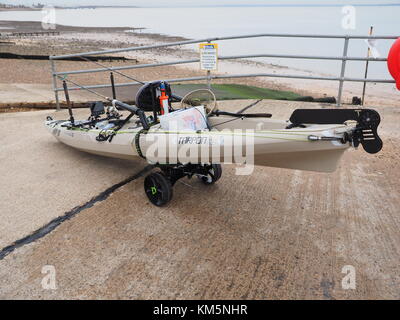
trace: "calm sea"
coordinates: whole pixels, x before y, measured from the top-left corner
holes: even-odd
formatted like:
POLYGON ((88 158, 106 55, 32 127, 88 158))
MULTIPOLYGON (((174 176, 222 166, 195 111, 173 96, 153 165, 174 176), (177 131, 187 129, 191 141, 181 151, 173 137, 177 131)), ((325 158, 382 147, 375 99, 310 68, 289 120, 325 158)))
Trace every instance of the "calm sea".
MULTIPOLYGON (((107 27, 144 27, 149 32, 181 36, 192 39, 219 36, 251 34, 252 33, 293 33, 316 34, 356 34, 367 35, 370 27, 374 25, 374 35, 400 35, 400 6, 395 5, 387 6, 355 6, 355 14, 354 29, 344 29, 342 23, 344 16, 341 6, 320 7, 298 6, 216 7, 184 8, 113 8, 91 9, 67 9, 57 10, 56 19, 57 24, 76 26, 107 27)), ((310 55, 341 55, 343 48, 343 40, 268 38, 251 39, 220 42, 220 55, 236 54, 265 53, 301 54, 310 55)), ((340 69, 340 62, 275 59, 263 59, 271 63, 309 70, 319 71, 336 75, 340 69)), ((0 20, 42 21, 42 13, 37 11, 18 11, 14 12, 0 12, 0 20)), ((389 78, 385 62, 370 63, 370 77, 389 78)), ((367 51, 367 45, 364 40, 356 40, 350 43, 349 55, 356 56, 365 56, 367 51)), ((364 63, 357 62, 348 62, 347 76, 363 76, 364 63)), ((381 40, 376 43, 381 56, 386 56, 390 45, 391 41, 381 40)))

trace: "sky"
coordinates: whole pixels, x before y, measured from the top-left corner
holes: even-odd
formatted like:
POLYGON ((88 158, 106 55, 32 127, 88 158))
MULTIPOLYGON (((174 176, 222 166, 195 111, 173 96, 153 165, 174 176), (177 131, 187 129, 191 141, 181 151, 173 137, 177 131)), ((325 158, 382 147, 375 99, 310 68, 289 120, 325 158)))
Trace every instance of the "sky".
POLYGON ((350 0, 352 1, 344 0, 303 0, 299 1, 293 0, 219 0, 0 0, 0 3, 5 4, 18 4, 31 5, 39 2, 45 4, 63 6, 97 5, 112 5, 116 6, 121 5, 127 5, 147 7, 158 6, 194 6, 217 5, 257 5, 280 4, 314 4, 318 5, 333 4, 343 5, 350 4, 377 4, 381 3, 390 4, 400 4, 400 0, 350 0))

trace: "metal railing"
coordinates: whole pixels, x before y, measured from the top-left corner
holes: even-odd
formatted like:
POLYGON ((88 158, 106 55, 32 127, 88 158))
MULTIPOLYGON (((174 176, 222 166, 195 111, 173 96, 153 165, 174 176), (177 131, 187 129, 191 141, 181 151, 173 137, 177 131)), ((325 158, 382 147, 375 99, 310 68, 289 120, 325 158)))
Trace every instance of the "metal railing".
MULTIPOLYGON (((395 40, 399 36, 372 36, 350 35, 325 35, 293 34, 253 34, 247 35, 209 38, 174 42, 163 44, 134 47, 99 51, 94 51, 64 55, 56 56, 50 56, 51 69, 53 81, 53 87, 58 111, 60 108, 58 92, 65 90, 57 86, 57 79, 61 78, 74 74, 84 74, 111 71, 117 71, 144 68, 186 64, 199 62, 201 59, 191 59, 168 62, 146 64, 132 65, 113 67, 104 67, 93 69, 72 70, 68 71, 57 72, 55 62, 57 60, 80 57, 85 57, 94 55, 116 53, 153 49, 208 42, 209 43, 218 41, 257 38, 264 37, 287 38, 339 39, 344 39, 342 56, 327 56, 271 54, 254 54, 223 56, 218 57, 219 60, 228 60, 263 57, 268 58, 301 59, 341 61, 341 66, 340 75, 331 77, 327 76, 318 76, 296 75, 272 73, 258 73, 222 75, 217 74, 213 75, 208 72, 206 76, 201 76, 171 79, 162 79, 171 82, 180 82, 202 80, 207 80, 208 86, 213 79, 245 78, 252 77, 260 77, 283 78, 313 80, 339 81, 337 100, 337 106, 341 105, 343 90, 343 84, 347 81, 351 82, 396 83, 391 79, 378 79, 345 77, 346 65, 346 61, 368 61, 383 62, 388 60, 385 58, 361 57, 348 57, 348 49, 350 40, 355 39, 368 39, 395 40)), ((69 88, 71 90, 88 89, 110 88, 112 84, 102 84, 100 85, 74 86, 69 88)), ((119 83, 114 87, 122 87, 140 83, 140 81, 135 82, 119 83)))

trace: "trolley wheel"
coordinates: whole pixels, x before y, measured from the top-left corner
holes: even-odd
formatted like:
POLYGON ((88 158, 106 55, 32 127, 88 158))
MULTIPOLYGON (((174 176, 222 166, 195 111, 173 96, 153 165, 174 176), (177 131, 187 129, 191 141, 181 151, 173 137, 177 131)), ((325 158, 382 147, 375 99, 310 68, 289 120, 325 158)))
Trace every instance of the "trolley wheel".
POLYGON ((167 204, 172 198, 173 192, 172 185, 170 181, 163 173, 159 172, 155 172, 150 174, 145 178, 144 182, 144 186, 145 192, 151 203, 157 206, 163 206, 167 204))
POLYGON ((199 176, 199 179, 206 185, 211 185, 218 181, 221 178, 222 174, 222 168, 220 164, 211 164, 213 165, 206 166, 207 170, 207 175, 203 176, 199 176))

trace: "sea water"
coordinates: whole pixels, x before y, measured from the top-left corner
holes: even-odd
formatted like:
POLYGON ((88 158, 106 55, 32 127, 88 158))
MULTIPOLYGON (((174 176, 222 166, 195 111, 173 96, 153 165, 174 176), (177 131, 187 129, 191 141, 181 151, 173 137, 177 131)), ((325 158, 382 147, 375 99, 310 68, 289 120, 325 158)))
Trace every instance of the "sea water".
MULTIPOLYGON (((400 35, 400 5, 371 5, 354 7, 354 24, 350 26, 344 24, 345 14, 341 5, 325 6, 303 6, 298 2, 296 5, 244 6, 209 7, 125 8, 69 9, 56 9, 56 23, 69 26, 147 28, 145 32, 179 36, 191 39, 260 33, 329 34, 368 35, 370 26, 374 26, 374 35, 400 35)), ((313 55, 342 56, 344 39, 264 38, 254 38, 241 40, 219 41, 219 55, 277 53, 284 54, 313 55)), ((261 58, 265 62, 335 75, 339 74, 341 61, 320 60, 316 61, 295 59, 261 58)), ((0 20, 41 21, 43 14, 39 11, 8 11, 0 13, 0 20)), ((390 78, 385 62, 370 63, 369 77, 374 78, 390 78)), ((351 40, 348 55, 353 56, 366 56, 368 46, 364 40, 351 40)), ((347 62, 346 76, 363 77, 365 62, 347 62)), ((380 55, 385 58, 393 40, 378 40, 376 45, 380 55)))

